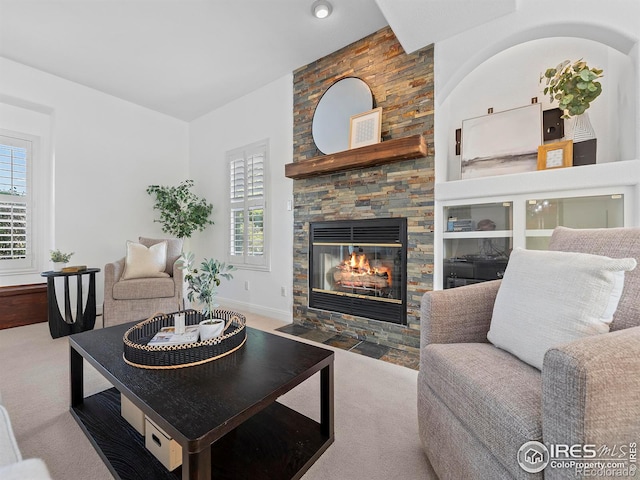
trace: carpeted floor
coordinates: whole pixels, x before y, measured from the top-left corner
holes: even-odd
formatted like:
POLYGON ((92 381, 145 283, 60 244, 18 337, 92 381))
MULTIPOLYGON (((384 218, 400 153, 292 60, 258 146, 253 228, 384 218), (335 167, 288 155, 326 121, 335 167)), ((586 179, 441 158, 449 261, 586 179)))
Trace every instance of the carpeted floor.
MULTIPOLYGON (((390 478, 417 479, 429 478, 431 474, 420 445, 417 428, 416 397, 417 371, 330 346, 325 347, 335 351, 335 441, 302 478, 306 480, 345 479, 386 480, 390 478)), ((46 323, 0 330, 0 389, 3 403, 9 411, 18 442, 25 458, 42 457, 55 480, 100 480, 113 478, 69 412, 69 350, 67 338, 51 339, 46 323)), ((319 375, 316 375, 279 399, 283 403, 314 419, 319 420, 319 375)), ((110 387, 109 383, 85 362, 85 396, 110 387)), ((285 326, 282 322, 249 314, 247 318, 250 326, 294 338, 275 329, 285 326)), ((298 338, 302 342, 315 343, 309 339, 298 338)))

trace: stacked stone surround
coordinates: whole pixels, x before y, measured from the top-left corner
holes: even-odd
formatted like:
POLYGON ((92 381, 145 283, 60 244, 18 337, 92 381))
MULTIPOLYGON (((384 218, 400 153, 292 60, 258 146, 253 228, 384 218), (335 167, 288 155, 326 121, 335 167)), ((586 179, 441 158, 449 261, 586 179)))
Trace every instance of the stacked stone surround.
POLYGON ((434 110, 433 99, 433 47, 427 47, 409 55, 405 53, 390 28, 386 27, 375 33, 294 72, 294 162, 321 155, 313 142, 311 127, 314 110, 323 93, 337 80, 351 76, 358 77, 367 82, 373 93, 376 107, 382 107, 382 131, 383 141, 422 133, 428 145, 427 157, 384 165, 318 176, 294 181, 294 252, 293 313, 294 323, 352 336, 360 339, 414 352, 419 351, 420 319, 419 310, 421 296, 432 288, 433 258, 433 196, 434 174, 433 139, 434 110), (407 273, 407 325, 397 325, 350 315, 308 308, 309 222, 377 218, 404 217, 408 218, 407 273))

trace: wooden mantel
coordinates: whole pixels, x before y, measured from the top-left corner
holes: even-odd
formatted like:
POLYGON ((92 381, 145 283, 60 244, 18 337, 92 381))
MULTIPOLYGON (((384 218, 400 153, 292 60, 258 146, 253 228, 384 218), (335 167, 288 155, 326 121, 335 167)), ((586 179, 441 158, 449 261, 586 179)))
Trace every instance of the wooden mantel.
POLYGON ((294 179, 300 179, 342 171, 350 169, 363 168, 400 161, 424 157, 427 155, 427 145, 422 135, 414 135, 407 137, 394 139, 371 145, 332 154, 319 156, 285 165, 285 176, 294 179))

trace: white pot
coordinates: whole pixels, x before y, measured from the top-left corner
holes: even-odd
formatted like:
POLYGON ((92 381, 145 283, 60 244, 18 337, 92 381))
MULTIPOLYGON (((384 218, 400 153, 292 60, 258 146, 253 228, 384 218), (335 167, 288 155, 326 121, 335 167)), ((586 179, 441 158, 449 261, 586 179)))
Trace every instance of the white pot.
POLYGON ((207 319, 199 322, 199 330, 200 340, 203 341, 208 340, 212 338, 218 337, 224 331, 225 325, 225 321, 221 319, 207 319))
POLYGON ((66 263, 62 262, 52 262, 53 264, 53 271, 56 272, 61 272, 64 267, 65 267, 66 263))
POLYGON ((572 139, 574 143, 576 143, 597 138, 589 117, 588 112, 585 111, 583 114, 573 117, 573 122, 572 139))

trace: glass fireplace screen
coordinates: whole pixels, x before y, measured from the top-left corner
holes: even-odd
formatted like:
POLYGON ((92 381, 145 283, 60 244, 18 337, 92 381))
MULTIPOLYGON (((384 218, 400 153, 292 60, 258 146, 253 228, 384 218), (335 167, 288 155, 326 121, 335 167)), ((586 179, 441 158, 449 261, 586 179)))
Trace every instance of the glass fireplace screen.
POLYGON ((362 244, 358 245, 340 244, 314 243, 314 277, 312 283, 312 289, 316 291, 348 295, 367 296, 374 300, 402 303, 400 283, 402 276, 401 268, 402 258, 401 246, 396 244, 362 244))
POLYGON ((389 219, 373 219, 353 221, 341 221, 312 223, 310 230, 310 284, 309 307, 355 315, 368 318, 402 324, 406 321, 406 220, 399 217, 389 219))

